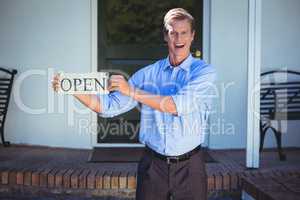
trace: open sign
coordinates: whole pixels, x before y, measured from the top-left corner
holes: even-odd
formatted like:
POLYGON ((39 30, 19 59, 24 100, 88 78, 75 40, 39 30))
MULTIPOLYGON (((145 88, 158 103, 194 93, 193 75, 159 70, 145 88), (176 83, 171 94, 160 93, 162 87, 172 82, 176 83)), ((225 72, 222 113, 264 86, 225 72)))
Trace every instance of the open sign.
POLYGON ((108 88, 108 84, 109 74, 106 72, 97 72, 93 73, 85 73, 81 74, 69 73, 62 73, 60 76, 60 86, 59 93, 70 94, 108 94, 109 92, 107 88, 108 88))

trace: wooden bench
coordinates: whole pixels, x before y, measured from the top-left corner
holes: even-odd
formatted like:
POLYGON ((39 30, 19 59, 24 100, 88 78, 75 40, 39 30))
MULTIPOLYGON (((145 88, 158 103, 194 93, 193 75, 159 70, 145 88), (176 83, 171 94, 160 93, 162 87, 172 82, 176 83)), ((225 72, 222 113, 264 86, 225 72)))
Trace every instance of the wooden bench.
POLYGON ((0 67, 0 132, 3 146, 9 146, 10 143, 4 140, 4 129, 5 121, 9 103, 11 93, 14 77, 17 72, 17 70, 10 70, 3 68, 0 67))
POLYGON ((283 152, 282 147, 282 126, 281 122, 285 120, 300 120, 300 72, 293 71, 287 70, 279 70, 275 71, 269 71, 261 74, 260 108, 260 151, 262 151, 266 132, 270 129, 273 131, 276 138, 277 146, 278 151, 280 160, 286 160, 286 156, 283 152), (274 127, 271 122, 275 120, 278 123, 277 128, 274 127))
POLYGON ((300 195, 300 176, 289 176, 285 177, 281 176, 272 176, 268 177, 244 177, 241 179, 242 189, 242 199, 245 200, 298 200, 300 195))

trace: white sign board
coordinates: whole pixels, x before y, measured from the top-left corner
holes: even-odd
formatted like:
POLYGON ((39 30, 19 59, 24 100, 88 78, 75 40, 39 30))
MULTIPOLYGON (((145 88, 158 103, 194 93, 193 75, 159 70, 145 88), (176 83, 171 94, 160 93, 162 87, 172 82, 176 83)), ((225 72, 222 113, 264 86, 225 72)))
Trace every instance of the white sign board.
POLYGON ((93 73, 82 73, 78 74, 74 73, 60 73, 60 82, 59 93, 68 94, 107 94, 110 92, 107 90, 108 86, 109 73, 107 72, 95 72, 93 73))

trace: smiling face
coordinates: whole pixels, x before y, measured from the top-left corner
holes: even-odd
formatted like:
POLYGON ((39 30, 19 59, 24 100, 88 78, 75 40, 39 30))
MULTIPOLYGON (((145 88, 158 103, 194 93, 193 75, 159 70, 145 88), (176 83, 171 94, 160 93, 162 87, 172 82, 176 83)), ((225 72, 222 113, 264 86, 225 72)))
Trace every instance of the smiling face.
POLYGON ((190 49, 192 41, 193 41, 195 32, 193 31, 192 30, 190 22, 186 19, 182 20, 174 20, 170 25, 169 30, 168 32, 164 34, 164 40, 167 42, 168 46, 170 61, 172 65, 178 65, 186 58, 187 58, 190 52, 190 49))

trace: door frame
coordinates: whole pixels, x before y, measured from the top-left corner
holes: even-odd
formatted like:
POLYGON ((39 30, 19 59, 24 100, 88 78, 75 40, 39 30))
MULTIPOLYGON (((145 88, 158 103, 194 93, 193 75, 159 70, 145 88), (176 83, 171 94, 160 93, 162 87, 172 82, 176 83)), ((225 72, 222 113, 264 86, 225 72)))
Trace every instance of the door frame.
POLYGON ((260 120, 260 83, 261 61, 261 35, 262 13, 262 0, 248 0, 248 75, 247 104, 247 135, 246 158, 246 168, 259 168, 259 154, 260 134, 260 130, 259 126, 260 120))
MULTIPOLYGON (((97 65, 98 67, 98 36, 98 9, 98 5, 97 0, 90 0, 90 7, 91 13, 90 17, 91 25, 90 23, 91 37, 91 42, 90 40, 91 48, 91 67, 90 69, 92 73, 98 70, 97 65)), ((210 0, 203 0, 203 25, 202 29, 203 33, 202 38, 203 42, 202 49, 203 59, 209 63, 210 61, 210 0)), ((105 143, 99 144, 97 141, 97 115, 95 112, 91 112, 90 117, 91 124, 90 128, 91 136, 91 146, 94 147, 144 147, 144 145, 142 144, 118 143, 117 144, 111 143, 105 143)), ((209 134, 208 135, 209 138, 209 134)))

